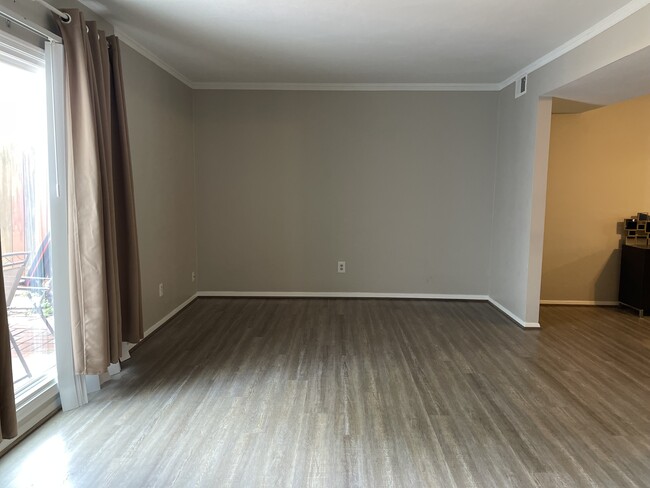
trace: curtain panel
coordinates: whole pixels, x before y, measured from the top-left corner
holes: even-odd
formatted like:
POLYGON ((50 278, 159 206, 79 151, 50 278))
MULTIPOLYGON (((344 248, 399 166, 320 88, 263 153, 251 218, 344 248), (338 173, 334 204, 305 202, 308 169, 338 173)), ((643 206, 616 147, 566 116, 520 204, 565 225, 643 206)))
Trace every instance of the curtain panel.
MULTIPOLYGON (((0 267, 0 427, 1 439, 7 439, 17 437, 17 421, 13 381, 12 364, 9 333, 9 326, 7 316, 7 308, 2 267, 0 267)), ((0 256, 2 253, 0 241, 0 256)))
POLYGON ((81 374, 100 374, 106 371, 110 363, 117 363, 122 354, 122 341, 137 342, 143 338, 139 260, 129 141, 118 38, 98 30, 95 22, 85 22, 83 13, 75 9, 64 9, 71 19, 66 22, 56 16, 62 35, 66 59, 68 216, 71 309, 75 370, 81 374))

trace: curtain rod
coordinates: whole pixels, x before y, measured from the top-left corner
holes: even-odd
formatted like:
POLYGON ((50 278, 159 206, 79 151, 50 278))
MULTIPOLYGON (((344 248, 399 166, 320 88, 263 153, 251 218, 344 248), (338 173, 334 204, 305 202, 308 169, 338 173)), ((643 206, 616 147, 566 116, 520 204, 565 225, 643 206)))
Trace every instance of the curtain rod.
POLYGON ((54 13, 59 16, 62 20, 62 21, 67 23, 71 21, 71 18, 69 14, 65 13, 49 4, 43 0, 31 0, 33 1, 40 4, 41 5, 50 11, 54 13))
POLYGON ((0 17, 7 19, 8 21, 17 25, 51 42, 62 43, 62 38, 58 35, 25 18, 25 17, 1 5, 0 6, 0 17))

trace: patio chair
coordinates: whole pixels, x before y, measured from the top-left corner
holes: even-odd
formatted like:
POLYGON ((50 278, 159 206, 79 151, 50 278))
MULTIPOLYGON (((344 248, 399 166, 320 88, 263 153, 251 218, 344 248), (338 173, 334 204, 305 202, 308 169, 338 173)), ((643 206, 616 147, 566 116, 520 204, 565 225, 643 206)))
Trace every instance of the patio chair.
MULTIPOLYGON (((30 253, 19 252, 15 252, 2 255, 2 270, 4 278, 4 291, 8 310, 9 309, 20 283, 30 253)), ((10 341, 28 377, 32 376, 31 372, 19 347, 10 329, 9 333, 10 341)))
POLYGON ((54 335, 53 327, 48 320, 43 311, 43 303, 46 299, 51 303, 50 251, 50 234, 48 233, 39 247, 29 268, 23 275, 17 288, 19 290, 26 291, 29 297, 32 302, 33 308, 40 316, 50 333, 54 335))

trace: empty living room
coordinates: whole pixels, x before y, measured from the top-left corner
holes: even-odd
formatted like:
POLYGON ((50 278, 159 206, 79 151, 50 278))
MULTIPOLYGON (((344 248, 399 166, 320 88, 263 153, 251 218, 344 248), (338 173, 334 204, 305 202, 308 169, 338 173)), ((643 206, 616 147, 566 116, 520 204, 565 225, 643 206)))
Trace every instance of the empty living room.
POLYGON ((650 482, 650 0, 353 0, 184 0, 0 0, 0 433, 0 487, 208 487, 643 488, 650 482))

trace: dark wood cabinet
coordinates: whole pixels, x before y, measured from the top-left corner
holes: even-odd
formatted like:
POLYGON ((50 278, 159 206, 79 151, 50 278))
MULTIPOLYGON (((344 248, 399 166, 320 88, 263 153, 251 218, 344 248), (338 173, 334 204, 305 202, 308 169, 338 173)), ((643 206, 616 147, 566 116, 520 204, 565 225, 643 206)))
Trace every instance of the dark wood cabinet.
POLYGON ((645 313, 650 313, 650 246, 631 245, 625 244, 622 249, 620 279, 619 290, 619 302, 623 305, 630 307, 638 311, 641 316, 645 313))

